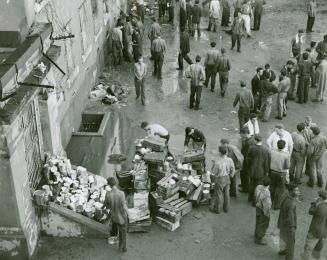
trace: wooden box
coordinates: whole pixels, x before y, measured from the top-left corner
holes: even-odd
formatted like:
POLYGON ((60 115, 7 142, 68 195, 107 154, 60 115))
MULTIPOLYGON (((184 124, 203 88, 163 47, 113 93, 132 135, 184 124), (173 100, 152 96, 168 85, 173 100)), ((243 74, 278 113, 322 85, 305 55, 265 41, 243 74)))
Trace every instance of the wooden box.
POLYGON ((157 224, 162 227, 170 231, 174 231, 175 230, 179 227, 180 227, 180 221, 175 222, 171 222, 162 218, 157 216, 155 219, 157 224))
POLYGON ((197 162, 205 160, 205 156, 203 151, 201 150, 197 151, 195 151, 184 153, 182 160, 182 163, 188 163, 197 162))
POLYGON ((141 221, 140 221, 133 223, 129 223, 128 226, 128 231, 129 233, 140 232, 149 232, 151 228, 152 220, 150 217, 149 219, 141 221))
POLYGON ((166 154, 163 152, 152 152, 144 155, 143 160, 147 163, 155 164, 159 165, 163 165, 166 157, 166 154))
POLYGON ((149 136, 144 139, 142 143, 142 146, 146 148, 150 148, 153 151, 159 152, 163 152, 165 150, 166 146, 165 140, 160 140, 160 139, 155 137, 149 136))

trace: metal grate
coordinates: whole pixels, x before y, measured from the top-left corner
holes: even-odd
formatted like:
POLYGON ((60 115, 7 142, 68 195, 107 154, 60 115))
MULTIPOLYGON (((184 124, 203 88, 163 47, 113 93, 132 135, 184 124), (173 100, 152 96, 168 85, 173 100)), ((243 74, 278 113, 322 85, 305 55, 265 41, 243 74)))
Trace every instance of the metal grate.
POLYGON ((82 117, 82 122, 78 132, 86 132, 93 133, 98 132, 104 116, 103 114, 98 115, 96 114, 83 114, 82 117))

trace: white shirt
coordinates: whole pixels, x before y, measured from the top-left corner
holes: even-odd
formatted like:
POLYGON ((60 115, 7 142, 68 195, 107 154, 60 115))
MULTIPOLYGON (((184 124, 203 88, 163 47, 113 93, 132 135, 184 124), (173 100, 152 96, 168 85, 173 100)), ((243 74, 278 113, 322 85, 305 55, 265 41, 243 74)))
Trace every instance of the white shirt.
POLYGON ((215 18, 219 18, 220 14, 220 2, 217 0, 212 0, 210 3, 209 14, 210 12, 210 17, 215 18))
POLYGON ((152 125, 148 125, 146 128, 147 133, 151 135, 166 136, 169 134, 168 130, 159 124, 150 124, 152 125))
POLYGON ((259 134, 260 132, 258 121, 259 120, 255 120, 254 125, 250 119, 248 122, 243 125, 249 129, 249 133, 251 137, 252 136, 256 134, 259 134))
POLYGON ((268 138, 267 141, 267 145, 272 149, 278 149, 277 144, 278 141, 280 140, 284 140, 286 144, 285 145, 285 149, 284 147, 283 151, 290 153, 292 152, 293 144, 292 136, 291 135, 288 131, 284 130, 282 130, 282 136, 279 136, 275 130, 268 138))

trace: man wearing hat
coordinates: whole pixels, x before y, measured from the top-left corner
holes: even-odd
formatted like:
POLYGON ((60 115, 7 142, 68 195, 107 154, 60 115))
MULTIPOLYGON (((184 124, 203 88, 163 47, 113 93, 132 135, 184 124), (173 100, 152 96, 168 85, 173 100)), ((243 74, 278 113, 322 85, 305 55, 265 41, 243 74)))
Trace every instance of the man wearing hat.
POLYGON ((318 187, 322 187, 323 186, 322 165, 323 156, 327 148, 327 141, 326 137, 322 136, 320 133, 320 129, 317 127, 312 127, 311 129, 313 133, 313 137, 310 142, 308 147, 307 154, 307 159, 309 162, 310 171, 309 178, 308 186, 313 187, 315 182, 316 177, 317 179, 317 183, 318 187))
POLYGON ((189 108, 197 110, 201 109, 200 106, 200 102, 202 90, 202 85, 205 80, 205 72, 204 68, 200 63, 201 60, 201 56, 197 55, 196 58, 196 63, 191 65, 186 69, 185 74, 186 77, 191 79, 190 103, 189 108))
POLYGON ((193 63, 192 59, 188 55, 190 51, 189 34, 186 30, 185 30, 180 33, 180 49, 178 57, 178 70, 183 70, 183 59, 185 59, 185 60, 189 65, 193 63))
POLYGON ((218 61, 217 68, 219 75, 219 79, 221 92, 221 96, 224 97, 226 91, 228 86, 229 78, 229 72, 231 69, 231 65, 230 61, 226 56, 226 50, 227 49, 223 48, 221 50, 221 56, 220 56, 218 61))
POLYGON ((208 88, 209 80, 211 81, 211 92, 214 92, 216 80, 217 70, 217 65, 219 61, 219 51, 215 48, 216 44, 215 42, 211 42, 210 44, 211 48, 207 51, 205 58, 204 64, 205 68, 206 78, 204 85, 208 88))
POLYGON ((319 198, 317 198, 315 202, 312 202, 309 210, 309 214, 312 215, 312 218, 308 233, 306 238, 306 242, 304 248, 303 259, 305 260, 316 259, 320 259, 320 254, 323 247, 324 243, 327 238, 327 191, 318 191, 319 198))
POLYGON ((112 222, 112 227, 111 229, 109 243, 115 243, 117 240, 117 234, 119 237, 119 250, 123 252, 127 251, 126 245, 126 241, 127 227, 128 221, 127 206, 124 192, 120 191, 117 187, 117 183, 115 177, 109 177, 107 180, 111 190, 106 193, 104 204, 107 209, 110 209, 110 214, 112 222))
POLYGON ((254 100, 252 94, 250 90, 246 88, 246 82, 242 81, 240 83, 241 89, 238 91, 234 100, 233 106, 234 108, 239 104, 238 116, 239 120, 239 128, 241 132, 242 127, 247 123, 250 117, 251 110, 253 109, 254 105, 254 100))

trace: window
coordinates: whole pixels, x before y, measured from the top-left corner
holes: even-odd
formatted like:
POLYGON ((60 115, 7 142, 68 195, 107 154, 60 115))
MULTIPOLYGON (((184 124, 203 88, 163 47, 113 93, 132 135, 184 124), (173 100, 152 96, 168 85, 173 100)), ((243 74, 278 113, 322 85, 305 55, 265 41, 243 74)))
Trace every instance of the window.
POLYGON ((84 62, 88 55, 91 51, 91 37, 93 33, 91 27, 92 29, 91 14, 91 8, 90 3, 92 3, 88 0, 86 0, 79 9, 80 28, 81 34, 81 41, 83 60, 84 62))

